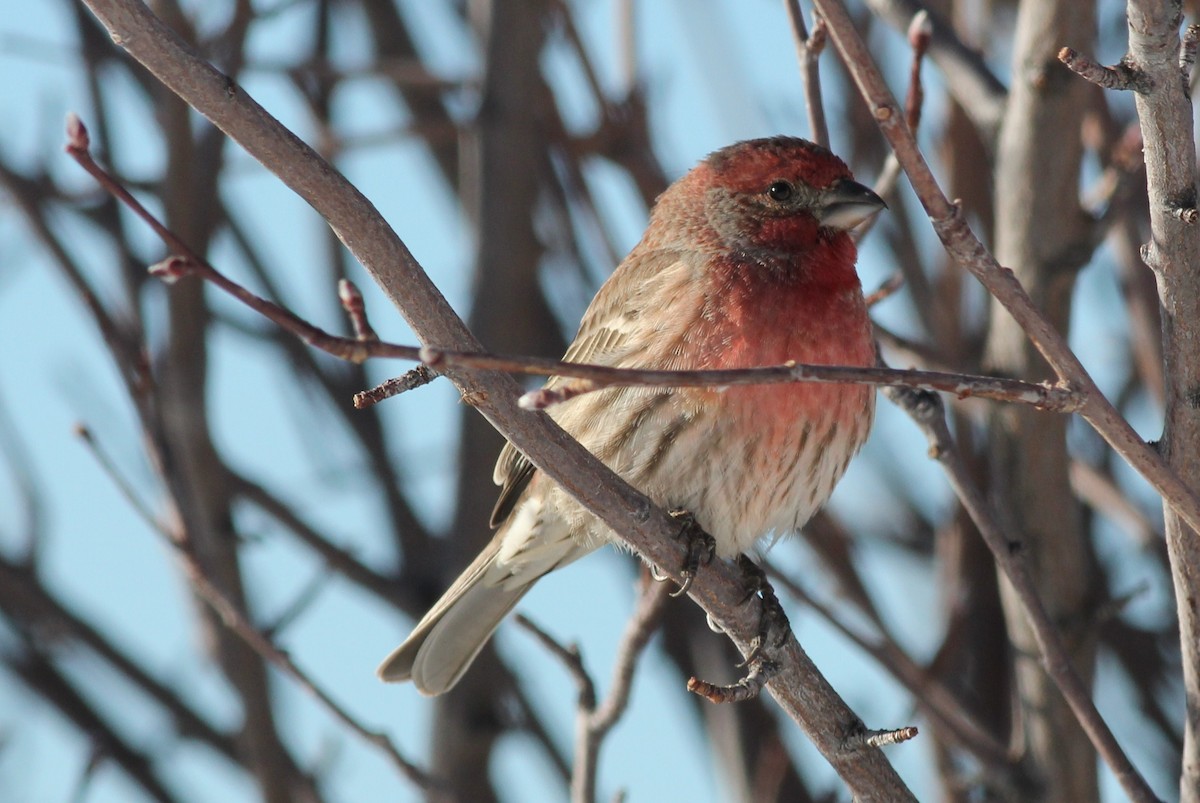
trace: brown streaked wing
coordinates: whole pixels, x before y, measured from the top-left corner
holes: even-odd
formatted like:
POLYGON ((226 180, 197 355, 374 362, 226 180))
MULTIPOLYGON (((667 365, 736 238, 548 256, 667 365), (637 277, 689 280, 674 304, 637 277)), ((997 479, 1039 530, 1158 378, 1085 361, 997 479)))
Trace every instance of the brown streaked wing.
MULTIPOLYGON (((626 259, 609 280, 602 286, 584 314, 576 337, 563 356, 563 361, 618 366, 627 358, 645 353, 644 345, 631 338, 643 309, 669 303, 672 297, 661 282, 655 282, 681 263, 681 254, 675 251, 644 252, 635 259, 626 259), (622 296, 617 295, 616 287, 621 287, 622 296), (631 287, 632 282, 642 286, 631 287)), ((499 456, 494 471, 494 482, 502 487, 490 520, 491 527, 498 527, 512 511, 536 471, 532 463, 510 443, 506 443, 499 456)), ((567 380, 564 376, 551 376, 543 386, 551 388, 567 380)))

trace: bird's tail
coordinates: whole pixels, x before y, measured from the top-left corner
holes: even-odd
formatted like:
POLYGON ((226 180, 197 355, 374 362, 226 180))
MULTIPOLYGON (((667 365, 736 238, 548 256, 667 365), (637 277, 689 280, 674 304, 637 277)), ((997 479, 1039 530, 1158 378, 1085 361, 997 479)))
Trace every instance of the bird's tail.
POLYGON ((574 560, 591 550, 582 547, 569 537, 547 541, 539 538, 536 559, 530 561, 531 554, 500 556, 508 527, 504 527, 420 621, 406 640, 383 661, 376 673, 386 683, 412 680, 420 693, 431 697, 447 692, 457 683, 506 615, 545 573, 574 560))

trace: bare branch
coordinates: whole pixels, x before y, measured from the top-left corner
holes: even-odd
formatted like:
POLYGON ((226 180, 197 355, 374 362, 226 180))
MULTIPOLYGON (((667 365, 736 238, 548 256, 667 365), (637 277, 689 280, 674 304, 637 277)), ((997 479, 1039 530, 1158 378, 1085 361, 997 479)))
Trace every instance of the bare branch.
MULTIPOLYGON (((940 69, 951 95, 966 111, 986 141, 994 140, 1003 116, 1006 100, 1006 89, 990 69, 981 55, 964 44, 948 21, 928 8, 921 0, 867 0, 867 5, 877 14, 898 30, 905 31, 916 15, 923 12, 927 13, 931 30, 930 56, 940 69)), ((818 9, 823 9, 823 4, 817 3, 818 9)))
POLYGON ((811 35, 807 30, 798 0, 785 0, 785 7, 792 27, 793 39, 797 52, 808 117, 810 138, 816 143, 828 148, 830 141, 819 76, 819 57, 825 46, 826 38, 824 21, 816 15, 811 35))
POLYGON ((779 669, 779 664, 766 658, 751 662, 749 674, 730 685, 717 685, 695 677, 690 678, 687 683, 687 690, 715 704, 723 704, 744 702, 758 697, 763 687, 779 669))
POLYGON ((1190 87, 1196 59, 1197 48, 1200 43, 1200 24, 1193 23, 1187 26, 1181 41, 1179 60, 1179 65, 1185 93, 1190 94, 1190 87))
POLYGON ((418 365, 401 376, 386 380, 375 387, 355 394, 353 401, 355 408, 364 409, 387 399, 420 387, 430 383, 438 377, 438 373, 426 365, 418 365))
MULTIPOLYGON (((1197 157, 1190 86, 1179 80, 1179 55, 1193 49, 1199 33, 1189 30, 1180 44, 1181 5, 1160 0, 1128 0, 1129 58, 1153 80, 1153 90, 1134 96, 1143 137, 1151 236, 1141 252, 1143 260, 1154 271, 1162 313, 1162 329, 1165 418, 1160 451, 1173 470, 1194 487, 1200 486, 1200 455, 1195 447, 1200 438, 1200 285, 1195 268, 1200 254, 1200 229, 1197 225, 1197 157)), ((1168 496, 1164 519, 1178 619, 1186 709, 1179 790, 1183 803, 1200 803, 1200 611, 1195 603, 1200 593, 1200 524, 1168 496)))
POLYGON ((909 726, 903 728, 887 730, 879 730, 863 729, 849 735, 843 743, 844 749, 850 751, 861 750, 867 748, 878 748, 898 744, 913 739, 919 734, 916 727, 909 726))
POLYGON ((1113 67, 1105 66, 1069 47, 1063 47, 1058 54, 1058 59, 1066 66, 1078 75, 1104 89, 1121 90, 1130 90, 1144 94, 1152 89, 1151 80, 1126 57, 1113 67))
POLYGON ((1012 771, 1014 760, 1003 744, 999 743, 961 704, 950 689, 929 671, 920 666, 887 634, 882 632, 876 640, 866 637, 850 626, 830 607, 820 602, 785 575, 774 568, 768 567, 767 572, 779 582, 786 591, 817 612, 836 629, 882 665, 903 685, 911 692, 918 707, 937 723, 948 729, 963 747, 994 772, 1003 773, 1012 771))

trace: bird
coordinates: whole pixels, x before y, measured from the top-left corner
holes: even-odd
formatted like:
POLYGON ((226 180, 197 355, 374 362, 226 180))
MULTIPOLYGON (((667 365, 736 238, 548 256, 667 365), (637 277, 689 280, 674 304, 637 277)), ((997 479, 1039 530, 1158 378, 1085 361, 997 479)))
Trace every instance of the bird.
MULTIPOLYGON (((857 250, 849 231, 887 206, 874 191, 855 181, 847 165, 826 148, 797 137, 778 136, 737 142, 712 153, 657 197, 643 238, 596 292, 564 360, 625 368, 699 370, 743 368, 796 363, 874 366, 877 349, 856 266, 857 250)), ((869 434, 874 414, 874 389, 865 385, 791 383, 716 387, 607 387, 552 405, 548 413, 605 464, 665 509, 685 511, 710 538, 718 559, 737 557, 771 534, 776 538, 799 530, 826 500, 869 434)), ((491 518, 495 536, 376 671, 384 682, 412 681, 423 696, 443 695, 457 683, 504 618, 539 578, 617 539, 609 529, 509 443, 501 451, 493 475, 501 490, 491 518)), ((545 387, 560 387, 570 380, 551 376, 545 387)))

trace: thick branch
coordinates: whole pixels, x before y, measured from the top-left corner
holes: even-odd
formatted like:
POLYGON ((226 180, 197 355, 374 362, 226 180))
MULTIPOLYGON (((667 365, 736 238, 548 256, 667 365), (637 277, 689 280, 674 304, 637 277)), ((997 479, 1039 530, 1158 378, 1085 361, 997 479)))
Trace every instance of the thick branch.
MULTIPOLYGON (((1161 450, 1172 469, 1193 486, 1200 484, 1200 294, 1200 227, 1197 222, 1197 174, 1193 116, 1189 80, 1181 65, 1189 72, 1196 33, 1189 29, 1185 43, 1179 41, 1180 3, 1161 0, 1128 0, 1127 11, 1130 35, 1129 58, 1152 82, 1153 90, 1134 96, 1142 128, 1152 240, 1142 248, 1142 256, 1157 278, 1161 302, 1166 412, 1161 450)), ((1196 605, 1200 595, 1200 526, 1172 504, 1165 512, 1165 525, 1179 621, 1186 707, 1180 791, 1183 803, 1200 803, 1200 611, 1196 605)))

